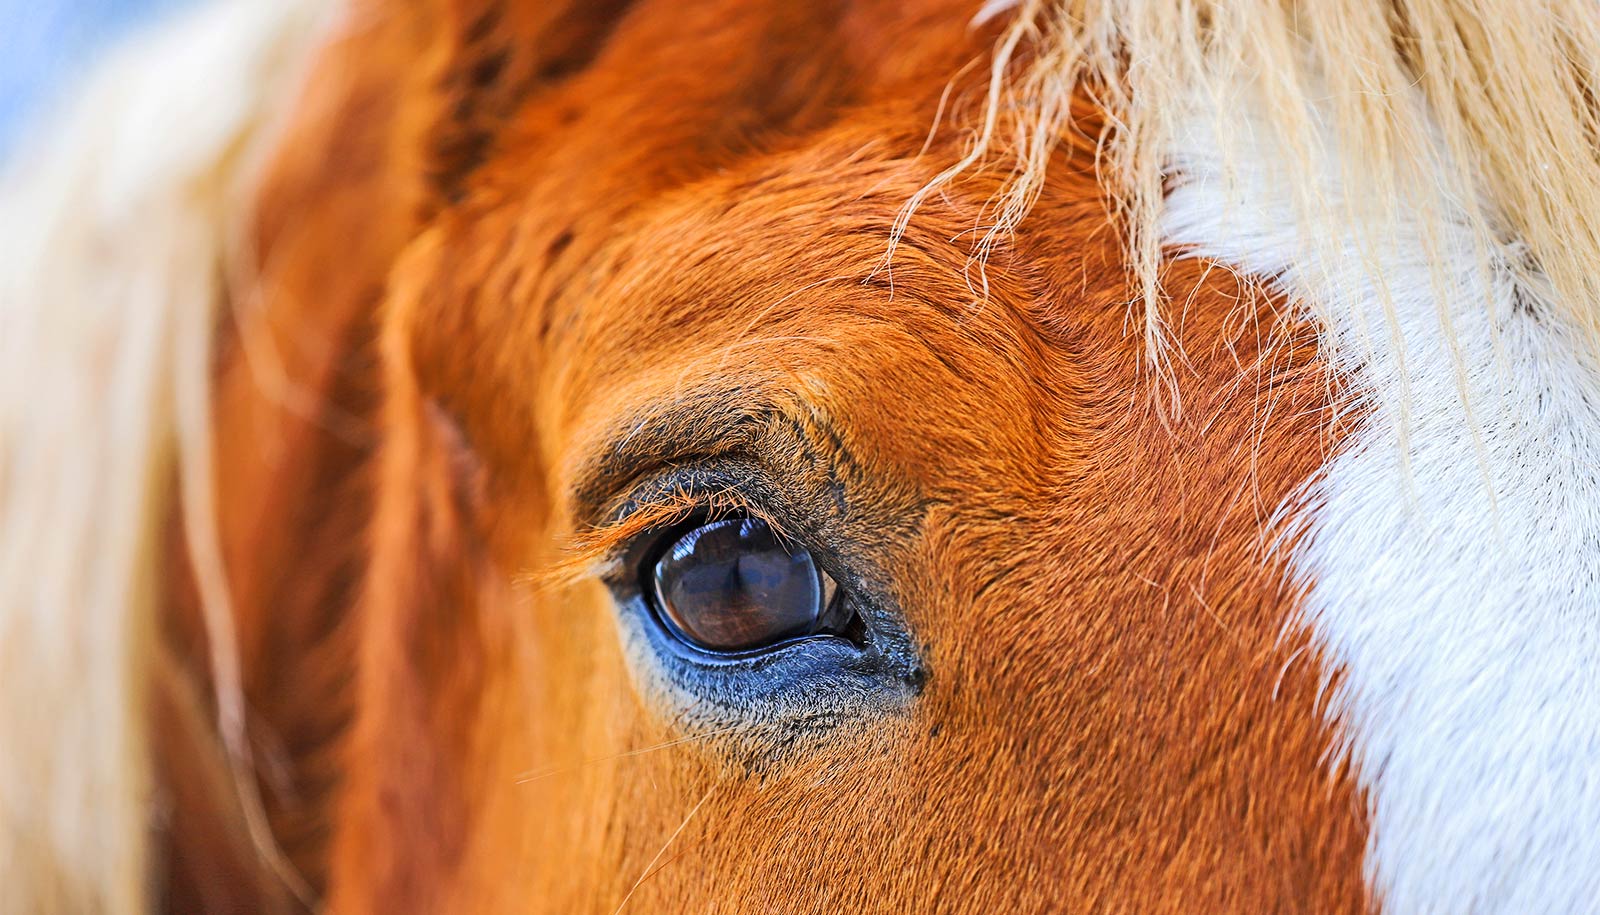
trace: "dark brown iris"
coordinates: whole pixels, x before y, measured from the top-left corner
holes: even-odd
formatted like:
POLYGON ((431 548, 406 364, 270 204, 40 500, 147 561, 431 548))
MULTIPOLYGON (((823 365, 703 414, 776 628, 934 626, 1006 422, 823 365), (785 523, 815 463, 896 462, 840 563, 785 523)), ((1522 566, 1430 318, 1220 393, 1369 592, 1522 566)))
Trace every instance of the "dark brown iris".
POLYGON ((751 517, 715 521, 690 530, 671 545, 656 563, 652 575, 656 602, 665 621, 684 640, 703 649, 721 652, 748 651, 819 632, 825 623, 834 586, 805 549, 782 544, 766 522, 751 517))

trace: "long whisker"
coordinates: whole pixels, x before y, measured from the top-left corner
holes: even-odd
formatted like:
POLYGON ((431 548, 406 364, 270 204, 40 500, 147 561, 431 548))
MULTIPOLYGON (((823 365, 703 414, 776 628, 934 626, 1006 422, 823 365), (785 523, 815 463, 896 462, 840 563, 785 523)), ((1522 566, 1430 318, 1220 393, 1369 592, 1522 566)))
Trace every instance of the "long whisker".
POLYGON ((619 915, 640 885, 649 877, 656 873, 654 869, 656 865, 698 812, 720 785, 720 783, 712 785, 687 815, 679 826, 669 837, 666 842, 649 863, 619 904, 613 915, 619 915))
POLYGON ((652 752, 721 735, 736 730, 736 726, 730 726, 686 735, 659 743, 614 754, 587 759, 575 765, 550 769, 542 771, 530 771, 519 774, 515 783, 522 784, 534 782, 556 775, 577 771, 592 764, 643 755, 652 752))

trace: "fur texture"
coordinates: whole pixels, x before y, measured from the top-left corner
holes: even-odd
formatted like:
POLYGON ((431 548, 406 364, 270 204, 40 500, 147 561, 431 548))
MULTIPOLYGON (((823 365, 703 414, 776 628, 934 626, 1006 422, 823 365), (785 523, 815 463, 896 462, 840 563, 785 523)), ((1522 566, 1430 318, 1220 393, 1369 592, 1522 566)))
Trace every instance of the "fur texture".
MULTIPOLYGON (((1224 272, 1187 262, 1172 277, 1196 292, 1180 334, 1190 370, 1177 384, 1191 408, 1175 425, 1145 406, 1141 337, 1128 334, 1122 304, 1136 291, 1088 147, 1058 149, 1050 185, 1013 249, 995 252, 987 299, 964 273, 985 205, 1002 187, 1001 175, 977 174, 928 202, 880 271, 887 229, 906 199, 961 152, 961 131, 927 140, 950 75, 989 50, 995 31, 968 31, 965 3, 635 3, 600 27, 584 4, 550 7, 543 23, 488 4, 447 4, 437 21, 394 9, 395 35, 424 35, 437 74, 401 98, 428 151, 479 151, 427 160, 440 193, 388 275, 380 331, 384 395, 344 778, 330 810, 329 908, 334 911, 1362 911, 1363 804, 1354 781, 1327 765, 1318 655, 1301 637, 1279 638, 1295 616, 1285 557, 1264 554, 1260 526, 1337 440, 1327 424, 1325 375, 1304 320, 1283 317, 1224 272), (665 673, 601 583, 551 581, 574 540, 630 542, 605 525, 604 509, 643 482, 719 454, 745 470, 722 497, 755 513, 789 505, 810 541, 841 556, 856 592, 902 611, 930 674, 915 702, 848 718, 826 703, 776 710, 741 704, 745 719, 707 710, 694 685, 665 673), (542 73, 519 87, 495 82, 499 118, 461 118, 467 73, 542 73), (537 59, 551 50, 549 35, 580 35, 574 70, 537 59), (622 466, 609 488, 588 481, 622 440, 622 466), (812 731, 769 727, 780 710, 812 731)), ((965 125, 981 99, 982 80, 965 77, 949 90, 949 113, 965 125)), ((401 131, 389 166, 404 174, 415 138, 401 131)), ((317 145, 286 151, 306 164, 331 160, 317 145)), ((306 254, 308 274, 351 272, 306 254)))
POLYGON ((1320 142, 1317 194, 1350 219, 1305 230, 1292 209, 1293 187, 1307 178, 1282 158, 1267 106, 1248 102, 1224 111, 1198 111, 1173 160, 1179 184, 1168 200, 1167 240, 1263 278, 1311 312, 1325 316, 1323 349, 1339 353, 1354 433, 1307 493, 1296 567, 1309 588, 1307 620, 1344 675, 1333 704, 1374 809, 1368 868, 1387 912, 1586 912, 1600 905, 1600 788, 1593 751, 1600 743, 1600 593, 1600 481, 1593 458, 1600 445, 1600 378, 1584 335, 1521 243, 1500 243, 1483 263, 1469 214, 1458 211, 1443 226, 1412 216, 1405 196, 1377 212, 1352 199, 1343 177, 1358 168, 1333 135, 1320 142), (1225 164, 1219 134, 1253 137, 1257 145, 1225 164))
POLYGON ((313 6, 229 0, 113 66, 80 115, 7 190, 0 382, 0 743, 28 748, 0 772, 0 891, 6 911, 141 911, 156 890, 172 909, 382 911, 1291 911, 1573 910, 1594 899, 1593 644, 1595 336, 1594 16, 1576 3, 1087 2, 935 0, 513 2, 473 0, 362 3, 319 56, 263 171, 250 169, 312 33, 313 6), (571 580, 574 545, 616 570, 642 531, 608 523, 608 509, 635 497, 667 516, 693 492, 660 493, 676 472, 733 462, 714 498, 756 516, 782 511, 852 592, 902 622, 927 677, 906 702, 829 706, 821 689, 784 708, 734 701, 662 664, 601 582, 571 580), (152 852, 151 797, 172 804, 152 852))

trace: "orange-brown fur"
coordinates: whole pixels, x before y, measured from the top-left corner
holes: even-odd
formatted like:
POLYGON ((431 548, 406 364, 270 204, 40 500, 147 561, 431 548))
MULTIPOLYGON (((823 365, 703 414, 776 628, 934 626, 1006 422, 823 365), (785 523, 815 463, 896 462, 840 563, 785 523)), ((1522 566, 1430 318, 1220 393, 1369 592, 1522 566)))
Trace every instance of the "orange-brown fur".
MULTIPOLYGON (((222 334, 216 416, 224 538, 266 791, 279 840, 335 911, 866 911, 1361 911, 1364 801, 1346 772, 1330 762, 1319 692, 1328 675, 1295 628, 1295 595, 1267 517, 1317 470, 1334 440, 1326 378, 1306 329, 1224 272, 1185 260, 1170 265, 1181 415, 1158 411, 1126 304, 1137 292, 1086 143, 1059 153, 1042 199, 1017 236, 988 263, 981 298, 969 246, 1003 175, 975 173, 918 212, 891 265, 878 270, 898 208, 959 150, 995 31, 968 28, 969 2, 539 4, 485 0, 420 0, 359 9, 347 36, 327 52, 262 193, 259 290, 222 334), (802 486, 838 481, 837 526, 885 577, 923 651, 930 679, 908 708, 776 749, 670 723, 629 678, 603 586, 547 576, 590 529, 572 490, 605 443, 650 409, 707 393, 782 410, 809 452, 775 456, 802 486), (293 392, 267 384, 248 353, 270 342, 293 392), (956 78, 942 127, 919 158, 946 84, 975 59, 976 74, 956 78)), ((273 884, 216 889, 230 867, 199 797, 171 825, 171 907, 292 904, 273 884)), ((201 670, 194 619, 177 612, 168 629, 179 669, 201 670)), ((167 756, 200 753, 201 739, 172 739, 167 756)))

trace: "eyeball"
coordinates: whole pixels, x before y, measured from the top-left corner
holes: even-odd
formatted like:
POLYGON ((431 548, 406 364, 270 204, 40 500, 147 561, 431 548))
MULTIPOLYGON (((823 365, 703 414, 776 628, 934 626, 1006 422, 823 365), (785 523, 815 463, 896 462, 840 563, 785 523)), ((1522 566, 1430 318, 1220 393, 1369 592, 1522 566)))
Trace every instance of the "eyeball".
POLYGON ((837 614, 834 607, 837 587, 805 548, 785 544, 764 520, 747 517, 712 521, 684 532, 661 553, 648 573, 650 593, 661 620, 674 636, 694 647, 716 653, 745 653, 832 631, 837 614))

